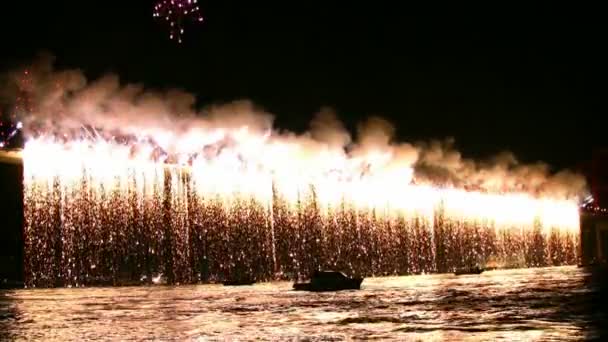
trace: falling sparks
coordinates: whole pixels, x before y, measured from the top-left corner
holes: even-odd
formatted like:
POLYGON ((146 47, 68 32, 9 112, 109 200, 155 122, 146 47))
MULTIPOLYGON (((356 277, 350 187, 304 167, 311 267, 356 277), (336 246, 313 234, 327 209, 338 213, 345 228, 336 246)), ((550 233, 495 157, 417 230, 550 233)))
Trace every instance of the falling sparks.
MULTIPOLYGON (((584 187, 584 178, 568 172, 551 173, 542 165, 522 165, 510 154, 488 161, 466 160, 450 143, 435 142, 415 144, 395 141, 394 127, 381 118, 370 118, 358 125, 357 134, 352 136, 332 111, 321 111, 311 122, 310 131, 300 134, 273 128, 273 116, 247 100, 195 109, 195 96, 180 91, 146 92, 139 86, 121 86, 113 75, 89 83, 79 70, 54 71, 48 57, 28 68, 11 74, 15 92, 12 125, 2 128, 10 137, 21 131, 25 144, 22 151, 0 152, 0 157, 13 163, 23 162, 25 271, 27 286, 68 286, 149 282, 188 283, 220 281, 243 276, 260 280, 297 278, 323 267, 360 275, 378 275, 445 272, 473 264, 517 267, 575 264, 578 260, 579 197, 584 187)), ((155 7, 155 16, 179 26, 178 18, 198 16, 196 2, 188 3, 184 12, 174 12, 183 1, 163 1, 155 7)))
POLYGON ((88 133, 78 137, 43 135, 31 138, 23 150, 26 220, 26 259, 29 286, 76 285, 102 283, 116 284, 152 279, 163 273, 168 282, 186 283, 223 280, 247 274, 257 279, 298 278, 319 267, 337 268, 352 274, 373 275, 443 272, 474 263, 521 267, 572 264, 577 262, 578 205, 575 201, 536 197, 525 193, 494 194, 413 184, 411 167, 387 169, 388 157, 376 152, 354 158, 332 155, 299 156, 295 147, 266 135, 258 136, 245 129, 221 129, 175 137, 160 134, 155 137, 123 139, 88 133), (164 151, 162 145, 174 145, 174 155, 164 151))
POLYGON ((186 22, 200 23, 204 20, 200 12, 200 8, 196 0, 159 0, 154 6, 153 17, 166 23, 169 29, 169 37, 172 41, 177 39, 178 43, 182 43, 182 39, 186 22))

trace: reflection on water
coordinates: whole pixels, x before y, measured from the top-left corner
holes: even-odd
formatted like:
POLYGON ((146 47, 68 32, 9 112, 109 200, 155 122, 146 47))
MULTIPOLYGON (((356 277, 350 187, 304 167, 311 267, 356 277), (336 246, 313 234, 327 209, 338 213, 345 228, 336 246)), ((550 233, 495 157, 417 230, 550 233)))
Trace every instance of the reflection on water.
POLYGON ((444 340, 576 340, 598 336, 598 330, 605 318, 597 306, 599 294, 585 270, 573 267, 493 271, 471 276, 436 275, 365 279, 361 291, 347 291, 335 293, 311 293, 290 291, 291 284, 284 282, 232 288, 216 285, 173 287, 88 288, 72 289, 26 290, 0 292, 0 339, 34 340, 86 340, 90 339, 139 340, 151 339, 158 340, 348 340, 354 338, 444 340))

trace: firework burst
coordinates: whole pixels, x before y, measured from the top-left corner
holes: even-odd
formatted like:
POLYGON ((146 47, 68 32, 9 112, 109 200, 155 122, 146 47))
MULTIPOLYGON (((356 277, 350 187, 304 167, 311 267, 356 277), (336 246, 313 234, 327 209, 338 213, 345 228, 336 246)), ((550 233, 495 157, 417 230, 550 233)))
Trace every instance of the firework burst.
MULTIPOLYGON (((154 157, 157 146, 140 140, 127 143, 114 139, 104 140, 101 131, 96 138, 42 137, 30 138, 22 152, 24 169, 26 258, 28 286, 44 286, 92 284, 128 284, 163 273, 170 283, 190 283, 228 280, 245 274, 259 280, 299 278, 320 267, 342 269, 352 274, 375 275, 444 272, 475 263, 519 267, 576 264, 577 260, 579 217, 576 201, 537 197, 524 193, 493 194, 409 183, 412 171, 406 168, 397 172, 360 175, 348 174, 350 170, 361 168, 357 160, 341 160, 340 177, 328 175, 327 167, 335 168, 336 158, 303 159, 294 153, 283 153, 288 146, 246 132, 225 130, 235 143, 224 147, 216 154, 200 153, 190 158, 162 155, 154 157)), ((178 150, 192 146, 193 137, 185 137, 178 150)), ((211 131, 200 137, 220 136, 211 131)))
MULTIPOLYGON (((77 71, 54 74, 47 64, 39 64, 26 73, 13 74, 18 91, 15 112, 22 113, 24 147, 18 154, 23 162, 25 283, 29 286, 133 284, 164 276, 169 284, 225 281, 246 275, 258 280, 300 278, 321 267, 364 276, 444 272, 474 264, 496 267, 530 267, 578 263, 579 225, 578 197, 584 185, 579 176, 566 173, 551 174, 543 167, 517 165, 508 155, 486 164, 465 160, 448 144, 410 144, 393 142, 393 127, 379 117, 361 123, 355 140, 333 113, 323 111, 312 120, 310 131, 302 135, 272 129, 272 117, 246 101, 210 107, 200 112, 193 109, 194 96, 176 91, 160 96, 128 87, 119 92, 115 79, 107 78, 83 87, 84 76, 77 71)), ((18 127, 6 127, 8 137, 18 127)), ((162 2, 175 7, 178 2, 162 2)))
POLYGON ((202 22, 203 18, 196 0, 161 0, 156 2, 153 13, 153 17, 165 22, 169 28, 169 36, 171 40, 176 40, 181 44, 184 31, 184 26, 187 21, 198 23, 202 22))
POLYGON ((23 125, 21 121, 13 122, 14 118, 14 114, 10 120, 2 120, 0 117, 0 149, 10 146, 14 141, 14 140, 17 135, 22 129, 23 125))

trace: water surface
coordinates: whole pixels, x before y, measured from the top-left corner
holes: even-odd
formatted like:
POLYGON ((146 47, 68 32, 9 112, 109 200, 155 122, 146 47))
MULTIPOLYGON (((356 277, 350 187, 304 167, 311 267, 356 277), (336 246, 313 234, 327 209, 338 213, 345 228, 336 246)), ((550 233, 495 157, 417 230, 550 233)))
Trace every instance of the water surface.
POLYGON ((0 291, 0 337, 4 340, 78 341, 85 340, 277 340, 338 341, 356 339, 403 340, 502 340, 506 341, 531 340, 578 340, 599 337, 599 329, 605 321, 605 314, 599 306, 601 300, 599 287, 592 282, 588 271, 575 267, 547 268, 491 271, 478 275, 459 276, 449 275, 424 275, 403 277, 369 278, 362 283, 362 290, 331 293, 312 293, 291 291, 291 284, 286 282, 268 283, 242 287, 226 287, 219 285, 206 285, 175 287, 163 286, 111 288, 88 288, 0 291))

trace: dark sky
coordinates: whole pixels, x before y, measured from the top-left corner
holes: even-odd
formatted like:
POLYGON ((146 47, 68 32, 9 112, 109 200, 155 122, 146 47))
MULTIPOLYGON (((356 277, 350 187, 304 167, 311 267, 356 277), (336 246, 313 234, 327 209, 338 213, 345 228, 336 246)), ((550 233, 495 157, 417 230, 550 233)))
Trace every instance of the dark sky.
POLYGON ((166 29, 152 18, 152 1, 22 1, 0 10, 1 67, 6 68, 45 49, 56 55, 59 66, 79 67, 92 77, 110 71, 118 73, 125 82, 141 82, 153 88, 179 87, 197 94, 201 105, 248 97, 277 116, 278 126, 303 131, 313 114, 322 106, 332 106, 350 126, 370 115, 381 115, 396 124, 400 138, 409 141, 453 136, 465 156, 482 156, 505 149, 513 150, 523 161, 545 160, 558 167, 570 166, 589 157, 592 147, 602 145, 604 125, 600 120, 606 111, 602 98, 605 93, 605 20, 599 7, 582 7, 573 1, 567 4, 527 2, 525 6, 499 5, 492 1, 474 5, 451 1, 449 6, 434 2, 426 7, 403 5, 407 1, 297 1, 269 2, 259 1, 199 0, 206 22, 201 26, 187 29, 184 45, 178 45, 168 39, 166 29))

